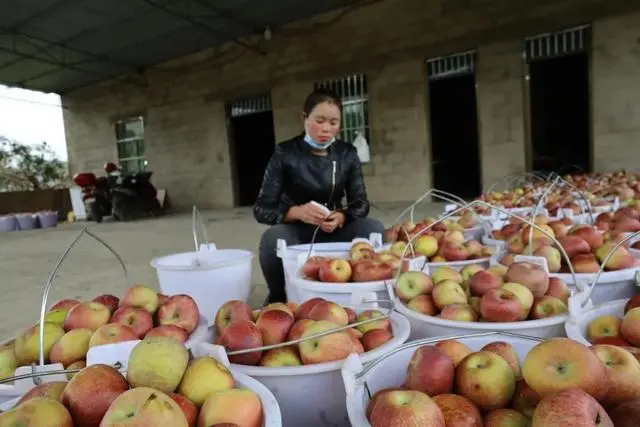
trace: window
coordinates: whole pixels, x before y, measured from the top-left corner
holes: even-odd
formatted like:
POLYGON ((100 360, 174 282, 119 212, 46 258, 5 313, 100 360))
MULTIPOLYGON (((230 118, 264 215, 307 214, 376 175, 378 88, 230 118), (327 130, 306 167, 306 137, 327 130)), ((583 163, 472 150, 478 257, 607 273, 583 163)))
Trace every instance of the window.
POLYGON ((136 172, 145 171, 147 164, 145 157, 144 130, 144 123, 142 117, 136 117, 119 121, 115 125, 116 138, 117 142, 118 161, 123 172, 136 172))
POLYGON ((347 142, 354 142, 358 132, 362 132, 370 145, 370 127, 369 122, 368 99, 367 82, 365 74, 356 74, 344 78, 315 82, 314 87, 318 88, 322 87, 331 89, 341 96, 343 104, 342 123, 340 138, 347 142))

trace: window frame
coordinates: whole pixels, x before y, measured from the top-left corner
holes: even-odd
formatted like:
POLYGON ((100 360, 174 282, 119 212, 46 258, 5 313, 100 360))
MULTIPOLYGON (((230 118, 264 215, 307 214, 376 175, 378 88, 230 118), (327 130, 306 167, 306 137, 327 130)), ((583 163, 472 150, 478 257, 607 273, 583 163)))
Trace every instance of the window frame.
POLYGON ((147 165, 145 139, 145 122, 143 116, 134 116, 118 120, 114 124, 114 128, 116 140, 116 145, 118 162, 123 172, 142 172, 146 170, 147 165), (126 128, 127 124, 140 122, 141 134, 129 137, 129 136, 122 137, 119 134, 119 127, 121 126, 126 128), (121 157, 121 147, 133 145, 134 156, 121 157), (140 154, 138 143, 142 142, 142 154, 140 154), (135 161, 136 168, 130 168, 129 165, 135 161))

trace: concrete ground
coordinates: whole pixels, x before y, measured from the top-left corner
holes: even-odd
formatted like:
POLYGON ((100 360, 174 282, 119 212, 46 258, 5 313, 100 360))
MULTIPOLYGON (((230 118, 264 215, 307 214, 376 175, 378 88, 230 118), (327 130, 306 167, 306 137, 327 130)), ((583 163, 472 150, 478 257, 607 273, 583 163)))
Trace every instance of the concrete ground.
MULTIPOLYGON (((157 286, 156 272, 148 263, 155 257, 194 249, 191 214, 179 214, 157 219, 143 220, 126 223, 107 222, 100 224, 81 222, 61 225, 54 229, 15 232, 0 234, 0 267, 1 281, 0 311, 2 318, 0 325, 0 341, 11 338, 36 322, 40 312, 43 286, 60 256, 82 228, 89 225, 91 230, 111 246, 125 261, 131 282, 157 286)), ((49 298, 48 307, 61 298, 89 299, 103 293, 110 293, 120 296, 127 287, 122 270, 115 257, 104 247, 88 236, 84 236, 76 245, 63 264, 54 282, 49 298)), ((266 227, 256 223, 249 208, 203 212, 209 237, 220 248, 242 248, 257 252, 259 237, 266 227)), ((253 306, 260 306, 266 295, 266 287, 257 260, 253 258, 253 290, 250 302, 253 306)), ((411 202, 372 208, 371 215, 389 225, 411 202)), ((442 211, 442 205, 424 203, 418 208, 417 217, 433 216, 442 211)))

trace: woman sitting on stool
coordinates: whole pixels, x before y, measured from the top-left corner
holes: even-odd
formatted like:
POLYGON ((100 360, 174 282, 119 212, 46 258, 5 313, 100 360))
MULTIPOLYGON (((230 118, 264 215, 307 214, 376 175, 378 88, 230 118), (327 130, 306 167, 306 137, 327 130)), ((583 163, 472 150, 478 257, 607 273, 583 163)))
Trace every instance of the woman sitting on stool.
POLYGON ((278 144, 265 171, 262 185, 254 207, 254 215, 257 221, 272 226, 262 234, 259 250, 259 262, 269 290, 268 302, 286 302, 282 260, 277 255, 277 239, 284 239, 288 245, 311 244, 316 227, 320 227, 314 242, 349 242, 357 237, 369 237, 370 233, 384 233, 384 225, 379 221, 368 217, 369 207, 360 161, 355 147, 351 144, 335 139, 340 130, 342 105, 339 95, 327 89, 317 89, 308 96, 304 103, 302 115, 305 133, 292 139, 278 144), (331 211, 328 215, 311 201, 319 202, 331 211), (346 195, 347 206, 342 206, 342 199, 346 195))

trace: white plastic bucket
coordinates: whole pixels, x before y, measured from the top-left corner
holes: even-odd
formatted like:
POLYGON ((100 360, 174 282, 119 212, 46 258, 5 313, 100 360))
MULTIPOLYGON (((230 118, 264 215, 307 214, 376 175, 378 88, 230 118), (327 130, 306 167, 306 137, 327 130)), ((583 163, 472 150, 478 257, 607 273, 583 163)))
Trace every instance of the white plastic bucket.
POLYGON ((156 269, 161 293, 169 295, 182 294, 190 295, 197 303, 201 313, 207 320, 209 325, 213 324, 217 312, 221 305, 230 300, 238 300, 247 301, 251 291, 251 277, 253 253, 247 250, 231 249, 216 249, 214 244, 207 247, 201 247, 200 251, 180 253, 156 258, 151 261, 151 266, 156 269))
POLYGON ((597 318, 604 315, 613 315, 620 318, 624 317, 624 308, 629 299, 621 299, 607 302, 588 309, 580 310, 575 310, 564 324, 567 337, 586 345, 591 345, 587 338, 587 328, 590 323, 597 318))
POLYGON ((395 387, 405 382, 406 378, 408 365, 416 349, 424 345, 433 345, 440 341, 447 339, 454 339, 466 345, 474 351, 478 351, 487 344, 497 341, 505 341, 511 343, 519 358, 522 362, 530 350, 541 342, 533 338, 495 332, 465 337, 453 336, 407 343, 367 366, 363 366, 362 359, 355 355, 350 355, 342 369, 342 374, 346 392, 346 405, 350 422, 353 427, 371 427, 366 417, 366 410, 369 400, 367 388, 372 395, 378 391, 386 388, 395 387))
MULTIPOLYGON (((341 379, 341 370, 344 360, 319 364, 279 368, 250 366, 231 364, 231 369, 235 372, 241 372, 258 380, 273 393, 281 408, 283 425, 288 426, 315 427, 348 426, 348 417, 345 405, 345 392, 341 379)), ((361 355, 362 363, 368 363, 401 346, 408 338, 410 334, 409 321, 399 314, 392 311, 390 318, 394 337, 387 343, 371 351, 361 355)), ((364 311, 364 307, 352 307, 358 312, 364 311)), ((202 346, 212 347, 212 344, 203 343, 202 346)))
POLYGON ((491 257, 481 257, 483 258, 472 259, 463 261, 447 262, 430 262, 426 264, 430 271, 434 271, 441 267, 449 267, 459 271, 466 266, 471 265, 478 265, 484 268, 489 267, 490 263, 491 257))
POLYGON ((369 243, 376 249, 381 249, 383 246, 383 236, 378 233, 371 233, 368 239, 360 238, 355 239, 351 242, 339 242, 325 243, 305 244, 288 246, 284 239, 279 239, 277 243, 277 256, 282 259, 285 281, 285 288, 287 295, 289 301, 295 302, 301 299, 297 294, 297 289, 291 287, 291 277, 294 277, 298 268, 298 260, 301 255, 312 253, 313 255, 320 256, 346 258, 353 244, 359 241, 364 241, 369 243))

